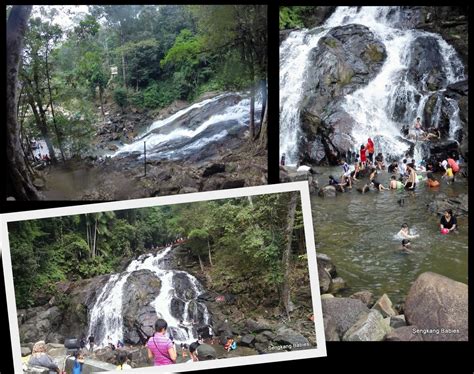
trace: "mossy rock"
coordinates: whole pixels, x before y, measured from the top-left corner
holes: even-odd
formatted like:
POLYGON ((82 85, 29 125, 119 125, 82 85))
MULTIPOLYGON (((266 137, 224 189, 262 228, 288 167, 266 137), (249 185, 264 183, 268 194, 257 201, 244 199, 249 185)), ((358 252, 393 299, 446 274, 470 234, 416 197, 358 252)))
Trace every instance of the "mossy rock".
POLYGON ((379 48, 378 46, 370 43, 364 53, 368 58, 370 61, 374 62, 378 62, 382 61, 384 57, 383 53, 379 48))

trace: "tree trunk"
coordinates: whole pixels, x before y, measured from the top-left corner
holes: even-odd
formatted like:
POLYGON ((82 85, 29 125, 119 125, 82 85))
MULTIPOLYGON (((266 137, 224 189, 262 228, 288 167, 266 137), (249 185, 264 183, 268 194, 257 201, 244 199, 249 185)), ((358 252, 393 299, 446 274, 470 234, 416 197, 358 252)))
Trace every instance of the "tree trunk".
POLYGON ((96 255, 96 249, 97 231, 97 226, 98 220, 96 217, 95 222, 94 231, 93 246, 92 257, 93 259, 96 255))
POLYGON ((255 135, 255 88, 253 84, 251 89, 250 96, 250 117, 249 124, 250 138, 253 142, 255 135))
MULTIPOLYGON (((125 55, 122 48, 121 53, 122 66, 123 78, 123 83, 125 88, 127 88, 126 77, 125 59, 125 55)), ((124 39, 122 27, 120 24, 120 35, 121 45, 122 47, 124 43, 124 39)))
POLYGON ((198 254, 199 264, 202 272, 204 272, 204 267, 200 254, 198 254))
POLYGON ((260 122, 260 126, 259 135, 260 135, 262 125, 264 117, 266 112, 267 98, 267 94, 266 79, 262 79, 261 82, 261 87, 260 87, 262 94, 262 106, 260 122))
POLYGON ((54 112, 54 108, 52 98, 52 94, 50 82, 49 66, 48 61, 48 55, 47 50, 45 56, 46 71, 47 83, 49 95, 49 103, 51 108, 51 112, 53 120, 53 123, 56 135, 58 142, 58 144, 63 162, 65 162, 65 157, 60 134, 56 121, 54 112))
POLYGON ((212 258, 211 253, 211 249, 209 241, 209 239, 207 240, 208 248, 208 252, 210 265, 213 266, 212 258))
POLYGON ((35 118, 35 121, 40 131, 41 135, 44 139, 46 143, 50 157, 53 159, 53 155, 55 155, 52 143, 47 126, 43 119, 38 112, 38 108, 37 108, 35 100, 32 94, 27 91, 28 102, 29 102, 31 108, 35 118))
POLYGON ((258 147, 263 149, 267 149, 268 137, 268 98, 266 99, 267 103, 265 106, 265 110, 259 134, 258 145, 258 147))
POLYGON ((294 225, 296 205, 297 203, 297 192, 291 192, 290 201, 288 207, 287 226, 285 231, 286 247, 283 253, 282 263, 284 271, 284 277, 281 294, 282 296, 281 300, 285 311, 287 315, 288 319, 290 319, 290 265, 291 255, 292 237, 294 225))
POLYGON ((18 85, 18 76, 20 60, 23 47, 23 40, 26 30, 27 22, 33 6, 18 6, 14 5, 11 10, 7 23, 7 41, 6 45, 7 55, 7 76, 6 83, 7 87, 6 91, 7 105, 7 128, 6 135, 7 147, 8 171, 7 176, 9 180, 12 194, 19 200, 37 200, 41 199, 41 195, 33 184, 31 175, 28 171, 24 156, 20 144, 20 130, 17 119, 18 85))
POLYGON ((104 109, 103 98, 103 88, 99 86, 99 93, 101 108, 101 113, 104 120, 105 117, 104 109))

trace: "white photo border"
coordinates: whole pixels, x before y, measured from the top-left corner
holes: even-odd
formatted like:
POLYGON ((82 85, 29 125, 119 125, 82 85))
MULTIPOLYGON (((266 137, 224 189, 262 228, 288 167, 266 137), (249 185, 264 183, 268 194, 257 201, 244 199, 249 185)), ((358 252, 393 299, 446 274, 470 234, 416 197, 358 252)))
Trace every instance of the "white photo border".
POLYGON ((316 255, 309 189, 307 181, 296 182, 195 193, 102 203, 2 214, 0 218, 1 254, 4 272, 5 284, 14 367, 16 373, 22 373, 21 352, 13 278, 7 223, 12 222, 81 214, 168 205, 242 197, 289 192, 295 191, 300 192, 308 262, 316 338, 316 348, 251 356, 239 357, 189 363, 181 363, 170 366, 139 368, 122 371, 107 371, 107 373, 127 372, 132 373, 169 373, 171 368, 179 372, 276 362, 321 357, 327 356, 318 277, 316 255))

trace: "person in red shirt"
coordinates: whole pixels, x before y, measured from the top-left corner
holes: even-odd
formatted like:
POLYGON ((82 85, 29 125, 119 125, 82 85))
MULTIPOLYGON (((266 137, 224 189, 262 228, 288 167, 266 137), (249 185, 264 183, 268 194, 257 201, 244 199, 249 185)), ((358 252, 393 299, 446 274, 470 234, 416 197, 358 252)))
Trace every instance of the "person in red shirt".
POLYGON ((367 157, 366 154, 367 148, 363 145, 361 145, 360 152, 360 157, 362 166, 365 167, 367 161, 367 157))
POLYGON ((459 166, 453 158, 447 158, 447 162, 448 164, 451 168, 453 172, 453 182, 457 173, 459 172, 460 168, 459 166))
POLYGON ((366 146, 368 153, 368 158, 372 164, 373 162, 374 148, 374 144, 371 138, 368 138, 368 142, 366 146))

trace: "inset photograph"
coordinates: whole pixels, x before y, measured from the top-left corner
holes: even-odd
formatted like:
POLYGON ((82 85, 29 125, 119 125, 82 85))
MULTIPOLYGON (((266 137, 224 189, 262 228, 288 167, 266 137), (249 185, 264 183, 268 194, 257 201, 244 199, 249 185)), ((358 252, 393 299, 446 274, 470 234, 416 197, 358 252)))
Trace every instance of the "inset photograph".
POLYGON ((267 184, 267 140, 266 119, 267 95, 267 5, 125 5, 25 6, 7 6, 7 169, 6 200, 119 200, 267 184))
POLYGON ((325 356, 324 336, 308 186, 303 182, 297 183, 183 195, 179 200, 169 197, 54 209, 6 215, 3 258, 15 367, 28 373, 39 367, 70 372, 74 367, 88 372, 154 367, 150 371, 184 371, 325 356))
POLYGON ((282 6, 280 10, 280 180, 308 180, 311 191, 320 283, 327 339, 333 341, 462 341, 468 338, 468 25, 467 7, 336 7, 282 6))

